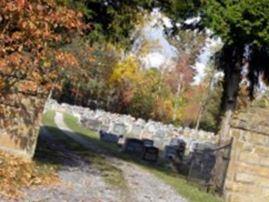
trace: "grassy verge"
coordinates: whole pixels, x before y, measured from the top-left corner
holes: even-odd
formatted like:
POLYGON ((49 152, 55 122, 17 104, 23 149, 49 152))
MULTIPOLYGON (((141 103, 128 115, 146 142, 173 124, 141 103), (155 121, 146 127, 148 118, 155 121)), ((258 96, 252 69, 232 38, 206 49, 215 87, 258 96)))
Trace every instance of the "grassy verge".
POLYGON ((187 199, 192 202, 220 202, 224 201, 220 198, 211 194, 205 192, 199 189, 199 187, 188 183, 186 180, 181 178, 181 176, 174 174, 167 174, 166 172, 162 172, 157 170, 153 170, 152 172, 166 183, 170 185, 175 188, 175 190, 187 199))
POLYGON ((125 189, 126 187, 126 182, 124 178, 122 170, 121 170, 108 162, 105 158, 99 155, 93 154, 89 155, 88 153, 87 155, 88 159, 92 162, 93 166, 101 172, 101 175, 107 184, 109 184, 115 187, 117 187, 121 189, 125 189))
POLYGON ((64 120, 68 127, 70 128, 78 134, 89 138, 87 139, 97 145, 111 155, 125 160, 134 162, 138 164, 150 172, 166 183, 170 185, 181 195, 187 199, 191 202, 220 202, 224 200, 211 194, 205 192, 201 190, 198 186, 188 183, 185 178, 178 174, 174 173, 170 170, 166 168, 161 164, 153 166, 142 161, 126 155, 119 153, 117 147, 114 145, 99 141, 98 135, 96 132, 86 129, 79 125, 77 120, 75 117, 68 114, 64 114, 64 120))
MULTIPOLYGON (((48 111, 43 117, 43 123, 47 126, 50 133, 54 135, 59 140, 67 147, 81 156, 82 156, 91 162, 91 166, 92 166, 101 172, 100 173, 106 183, 110 185, 121 189, 125 189, 127 187, 126 186, 123 174, 121 170, 116 167, 112 165, 102 156, 97 154, 93 151, 83 148, 80 144, 76 142, 72 139, 65 135, 62 131, 58 129, 54 121, 55 114, 56 113, 52 111, 48 111)), ((77 127, 76 124, 72 124, 72 129, 77 132, 85 134, 92 136, 96 136, 97 139, 97 134, 91 131, 86 131, 85 129, 77 127)), ((71 123, 76 122, 75 118, 71 116, 65 116, 68 117, 67 123, 71 123)))
POLYGON ((116 145, 103 142, 99 140, 99 135, 97 132, 90 130, 87 129, 79 125, 78 122, 77 118, 69 114, 65 113, 64 116, 64 121, 68 127, 78 134, 79 135, 87 137, 89 140, 97 146, 108 151, 114 153, 112 154, 117 154, 118 152, 118 148, 116 145))

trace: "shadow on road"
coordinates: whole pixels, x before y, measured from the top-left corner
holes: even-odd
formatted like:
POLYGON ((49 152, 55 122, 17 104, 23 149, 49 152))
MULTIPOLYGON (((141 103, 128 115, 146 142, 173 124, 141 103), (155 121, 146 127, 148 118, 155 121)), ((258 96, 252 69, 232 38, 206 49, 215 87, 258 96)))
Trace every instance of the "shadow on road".
MULTIPOLYGON (((79 161, 77 161, 77 157, 83 159, 87 162, 87 158, 82 158, 86 155, 101 155, 107 158, 117 158, 125 161, 130 162, 141 165, 147 168, 154 169, 165 173, 171 175, 178 175, 169 168, 164 162, 160 160, 156 163, 147 162, 135 156, 120 152, 120 148, 116 144, 104 142, 96 138, 90 137, 82 134, 76 133, 78 135, 84 138, 86 142, 88 142, 91 148, 86 148, 81 145, 63 133, 67 132, 69 131, 62 131, 57 128, 49 126, 43 126, 40 131, 38 142, 34 159, 39 162, 51 164, 58 166, 70 166, 74 167, 79 165, 79 161)), ((183 175, 180 177, 185 178, 183 175)))
POLYGON ((45 126, 41 127, 34 158, 35 161, 44 163, 48 164, 52 164, 56 166, 66 166, 75 167, 79 166, 79 163, 78 158, 81 158, 80 157, 77 152, 82 149, 78 144, 71 139, 67 137, 64 133, 57 128, 52 127, 48 126, 45 126))

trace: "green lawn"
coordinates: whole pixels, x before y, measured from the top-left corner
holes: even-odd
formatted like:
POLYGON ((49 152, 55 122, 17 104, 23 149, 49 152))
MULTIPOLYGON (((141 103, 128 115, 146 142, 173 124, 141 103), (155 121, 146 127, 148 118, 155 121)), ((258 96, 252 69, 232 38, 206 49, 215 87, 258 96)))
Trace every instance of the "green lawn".
POLYGON ((97 133, 83 127, 79 125, 77 119, 73 116, 69 114, 64 114, 64 120, 67 126, 77 133, 79 135, 87 137, 89 141, 91 141, 97 145, 111 155, 125 160, 134 162, 138 164, 145 169, 152 173, 165 182, 175 188, 176 191, 191 202, 219 202, 223 201, 221 198, 205 192, 201 190, 199 186, 188 183, 184 177, 178 174, 174 173, 166 168, 161 164, 153 166, 142 161, 129 156, 118 152, 118 148, 114 145, 99 141, 99 137, 97 133))

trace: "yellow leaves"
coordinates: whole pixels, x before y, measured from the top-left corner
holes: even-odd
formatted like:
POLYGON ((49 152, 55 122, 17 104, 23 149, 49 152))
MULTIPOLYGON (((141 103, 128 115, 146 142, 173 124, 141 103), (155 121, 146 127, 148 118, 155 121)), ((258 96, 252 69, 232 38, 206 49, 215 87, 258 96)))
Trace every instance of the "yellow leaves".
POLYGON ((51 62, 49 61, 44 61, 43 63, 43 67, 47 68, 51 67, 51 62))
POLYGON ((91 63, 96 61, 95 57, 91 56, 89 56, 88 59, 89 62, 91 63))
POLYGON ((128 57, 122 61, 119 62, 114 69, 112 74, 110 78, 110 82, 113 83, 117 83, 122 81, 123 80, 132 82, 133 81, 139 81, 142 77, 142 73, 139 68, 139 64, 136 58, 132 56, 130 56, 128 57))

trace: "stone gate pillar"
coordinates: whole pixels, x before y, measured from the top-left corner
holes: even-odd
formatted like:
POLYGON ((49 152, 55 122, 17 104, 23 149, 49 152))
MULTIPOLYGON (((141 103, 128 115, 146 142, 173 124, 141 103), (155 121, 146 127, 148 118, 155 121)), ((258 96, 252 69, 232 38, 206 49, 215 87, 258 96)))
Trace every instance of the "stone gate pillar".
POLYGON ((224 195, 227 202, 269 202, 269 108, 251 107, 250 109, 236 114, 233 120, 229 134, 233 138, 233 142, 228 170, 226 176, 224 188, 224 195))
POLYGON ((21 94, 11 94, 2 99, 1 98, 0 107, 1 112, 0 115, 0 149, 6 151, 10 152, 28 159, 30 159, 33 157, 35 149, 42 117, 43 108, 46 100, 43 96, 37 96, 21 94))

